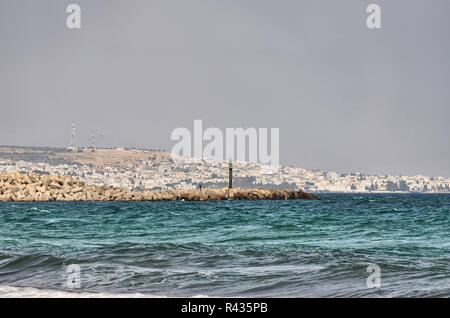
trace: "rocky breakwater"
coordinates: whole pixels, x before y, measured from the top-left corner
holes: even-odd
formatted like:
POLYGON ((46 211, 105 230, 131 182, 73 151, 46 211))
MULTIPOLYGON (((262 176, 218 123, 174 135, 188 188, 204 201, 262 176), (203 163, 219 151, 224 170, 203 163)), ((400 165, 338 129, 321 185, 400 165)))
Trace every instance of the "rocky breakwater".
POLYGON ((317 197, 301 190, 296 191, 292 190, 245 189, 238 188, 230 189, 226 188, 214 189, 190 190, 175 190, 171 189, 163 190, 145 190, 139 191, 127 190, 117 187, 108 187, 92 185, 87 185, 78 179, 70 176, 62 176, 31 174, 27 175, 17 174, 0 174, 0 201, 29 202, 68 201, 170 201, 174 200, 195 201, 228 200, 285 200, 298 199, 317 200, 317 197))

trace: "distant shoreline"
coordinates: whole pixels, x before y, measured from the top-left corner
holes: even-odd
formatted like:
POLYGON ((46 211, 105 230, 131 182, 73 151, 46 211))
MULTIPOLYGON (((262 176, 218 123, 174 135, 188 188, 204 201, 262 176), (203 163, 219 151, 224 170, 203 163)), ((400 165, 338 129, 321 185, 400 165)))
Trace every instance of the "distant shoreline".
POLYGON ((338 191, 334 192, 330 191, 310 191, 312 192, 307 192, 315 195, 328 194, 370 194, 374 195, 379 194, 405 194, 436 195, 441 195, 443 194, 450 195, 450 193, 448 192, 424 192, 402 191, 371 191, 373 192, 367 191, 338 191))
MULTIPOLYGON (((96 148, 90 147, 70 148, 15 147, 0 147, 0 173, 7 173, 65 175, 77 177, 87 184, 119 187, 130 190, 159 189, 194 189, 200 184, 205 188, 219 188, 228 187, 228 163, 194 158, 185 158, 182 163, 174 162, 169 153, 154 149, 114 148, 96 148)), ((353 173, 306 169, 290 166, 280 166, 276 173, 266 173, 266 165, 236 160, 233 164, 233 186, 247 189, 251 188, 303 190, 310 193, 395 193, 400 192, 417 193, 450 193, 450 178, 417 175, 413 176, 391 175, 375 175, 358 172, 353 173)))

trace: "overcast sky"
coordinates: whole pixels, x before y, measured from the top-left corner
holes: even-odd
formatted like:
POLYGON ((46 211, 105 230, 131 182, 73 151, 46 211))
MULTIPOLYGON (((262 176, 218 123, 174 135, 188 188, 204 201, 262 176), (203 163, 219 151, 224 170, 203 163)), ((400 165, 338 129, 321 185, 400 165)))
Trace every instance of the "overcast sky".
POLYGON ((169 137, 175 127, 193 128, 193 119, 202 119, 204 127, 280 128, 280 160, 282 164, 336 171, 356 171, 381 174, 421 174, 450 176, 450 18, 450 0, 347 1, 259 0, 182 0, 176 1, 52 0, 0 0, 0 145, 69 146, 71 120, 75 121, 78 130, 77 145, 89 145, 92 131, 96 130, 98 146, 157 148, 171 149, 174 144, 169 137), (66 26, 66 6, 77 2, 82 8, 82 29, 70 31, 66 26), (377 2, 382 8, 382 29, 371 30, 366 27, 366 6, 377 2))

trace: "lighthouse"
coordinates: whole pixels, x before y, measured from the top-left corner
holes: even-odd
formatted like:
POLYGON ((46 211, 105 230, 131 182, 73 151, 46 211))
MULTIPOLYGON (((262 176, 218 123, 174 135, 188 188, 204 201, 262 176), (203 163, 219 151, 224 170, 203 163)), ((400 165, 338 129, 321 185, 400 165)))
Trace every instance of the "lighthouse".
POLYGON ((229 164, 229 189, 233 188, 232 187, 232 161, 230 161, 229 164))

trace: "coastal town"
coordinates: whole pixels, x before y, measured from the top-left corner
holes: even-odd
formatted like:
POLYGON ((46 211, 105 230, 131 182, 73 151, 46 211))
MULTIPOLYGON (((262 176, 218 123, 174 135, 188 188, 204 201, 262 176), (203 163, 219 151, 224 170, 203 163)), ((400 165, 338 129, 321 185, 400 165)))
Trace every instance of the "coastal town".
MULTIPOLYGON (((192 158, 184 158, 180 161, 174 161, 169 152, 153 149, 132 149, 116 148, 112 149, 19 147, 3 146, 0 150, 0 173, 45 174, 77 177, 86 184, 118 187, 130 190, 195 189, 201 186, 205 188, 220 188, 228 186, 228 163, 192 158)), ((388 175, 371 175, 358 172, 344 173, 306 169, 288 166, 281 166, 276 169, 255 163, 241 162, 233 162, 233 187, 277 189, 302 189, 308 192, 322 193, 327 192, 381 193, 390 192, 443 193, 450 193, 450 178, 441 177, 388 175)))

